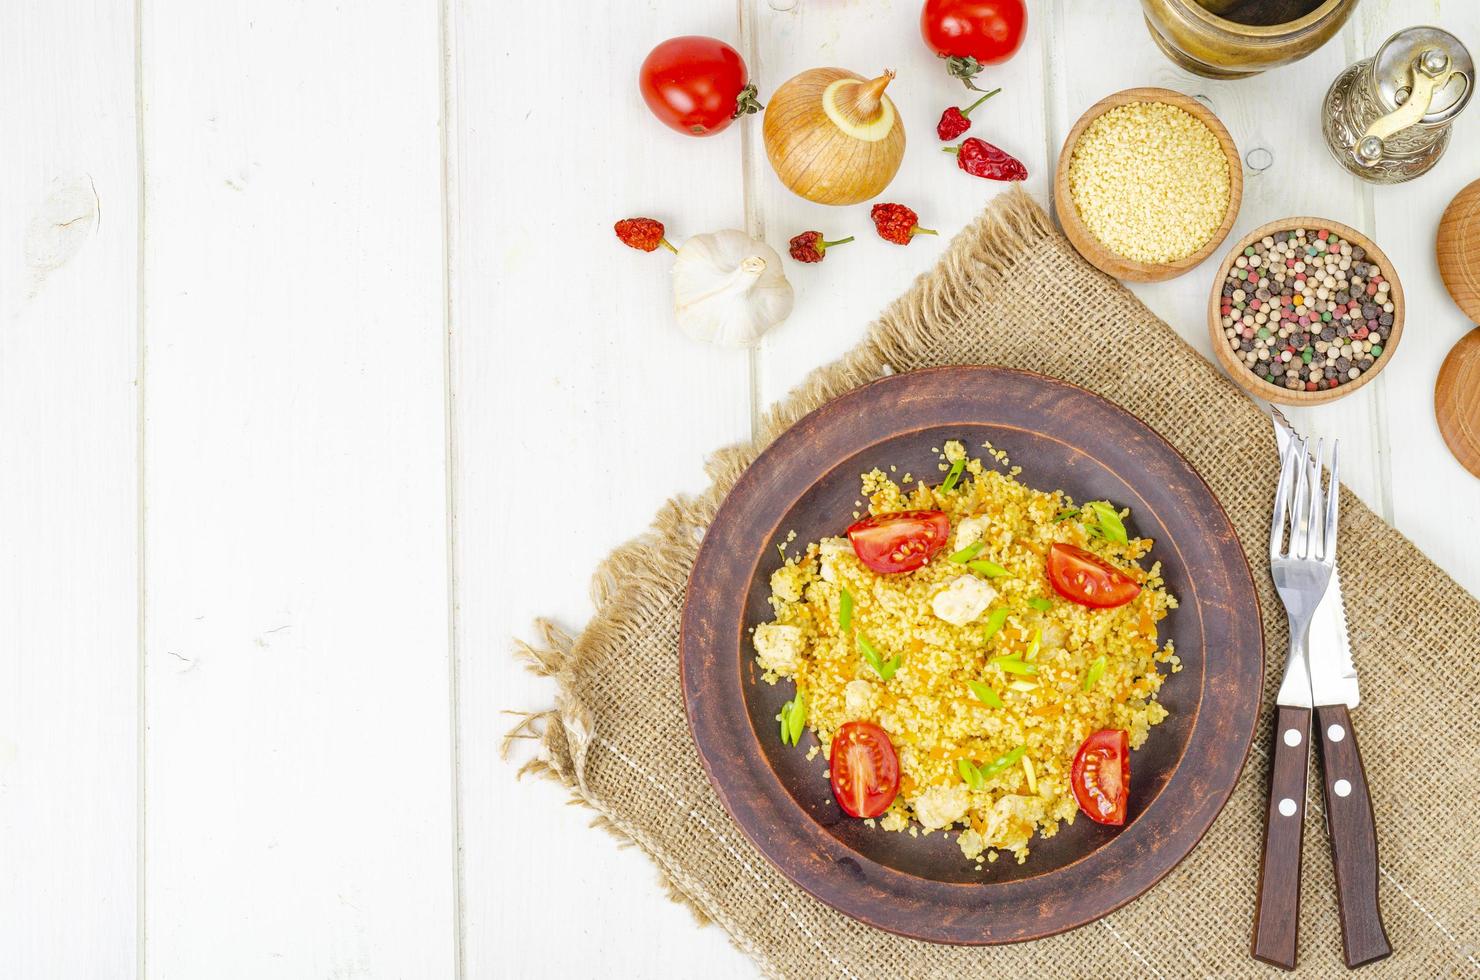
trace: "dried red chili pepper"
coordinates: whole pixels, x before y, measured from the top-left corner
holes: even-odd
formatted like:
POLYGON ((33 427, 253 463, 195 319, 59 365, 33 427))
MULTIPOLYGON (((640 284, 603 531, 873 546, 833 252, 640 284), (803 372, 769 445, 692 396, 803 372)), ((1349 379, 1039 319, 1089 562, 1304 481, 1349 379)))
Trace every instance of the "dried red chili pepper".
POLYGON ((924 234, 937 235, 936 231, 918 226, 918 214, 906 206, 895 203, 882 203, 872 206, 871 216, 880 237, 895 244, 908 245, 915 235, 924 234))
POLYGON ((968 117, 970 113, 987 100, 1001 91, 1000 87, 983 95, 964 110, 953 106, 944 111, 937 126, 938 137, 943 141, 954 140, 970 128, 971 122, 968 117))
POLYGON ((969 174, 987 179, 1003 181, 1021 181, 1028 176, 1025 166, 1018 160, 999 148, 978 138, 969 137, 957 147, 944 147, 945 152, 956 154, 958 167, 969 174))
POLYGON ((678 251, 665 238, 665 226, 655 219, 641 217, 618 220, 614 227, 616 236, 626 245, 647 252, 651 252, 662 246, 674 252, 678 251))
POLYGON ((820 231, 806 231, 789 240, 790 254, 795 260, 805 263, 814 263, 822 261, 828 248, 854 241, 854 236, 849 236, 843 239, 834 241, 824 241, 820 231))

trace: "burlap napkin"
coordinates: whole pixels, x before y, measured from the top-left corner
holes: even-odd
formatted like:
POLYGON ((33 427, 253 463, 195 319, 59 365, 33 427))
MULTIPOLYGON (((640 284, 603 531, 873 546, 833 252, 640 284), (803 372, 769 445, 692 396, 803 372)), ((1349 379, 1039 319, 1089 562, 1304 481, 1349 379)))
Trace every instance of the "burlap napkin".
MULTIPOLYGON (((771 413, 757 442, 718 451, 708 466, 714 485, 700 497, 669 500, 650 532, 617 550, 597 571, 592 589, 598 613, 573 639, 544 622, 541 648, 521 647, 521 654, 558 684, 554 709, 529 715, 513 736, 538 736, 539 754, 526 768, 552 775, 599 814, 597 822, 640 846, 660 868, 675 897, 721 926, 767 975, 778 977, 1156 976, 1172 978, 1277 974, 1248 957, 1268 770, 1268 715, 1287 640, 1285 619, 1264 562, 1275 471, 1271 427, 1252 402, 1127 291, 1086 264, 1025 193, 1006 193, 951 243, 941 262, 883 315, 860 346, 816 372, 771 413), (713 794, 685 725, 678 675, 679 620, 686 579, 704 529, 741 471, 776 433, 826 401, 891 369, 985 362, 1029 369, 1082 385, 1129 409, 1170 440, 1208 481, 1240 533, 1260 591, 1268 656, 1265 716, 1241 782, 1205 840, 1174 872, 1137 901, 1092 925, 1035 943, 985 949, 938 946, 879 933, 834 912, 793 886, 751 847, 713 794)), ((1395 955, 1362 971, 1367 978, 1480 976, 1480 852, 1476 831, 1480 798, 1480 603, 1347 492, 1340 543, 1344 591, 1365 700, 1354 716, 1377 813, 1382 907, 1395 955)), ((1328 842, 1320 826, 1307 826, 1300 956, 1302 972, 1322 976, 1343 971, 1328 842)))

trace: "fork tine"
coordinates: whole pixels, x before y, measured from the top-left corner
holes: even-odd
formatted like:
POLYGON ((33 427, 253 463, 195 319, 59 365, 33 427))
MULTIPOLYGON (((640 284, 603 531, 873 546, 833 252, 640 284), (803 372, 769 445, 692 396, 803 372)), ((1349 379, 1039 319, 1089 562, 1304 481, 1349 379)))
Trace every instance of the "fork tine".
POLYGON ((1308 509, 1310 505, 1310 496, 1308 482, 1308 439, 1301 439, 1295 465, 1295 485, 1291 506, 1291 538, 1288 555, 1293 558, 1304 558, 1308 556, 1309 540, 1309 525, 1306 519, 1308 509))
POLYGON ((1307 465, 1310 497, 1307 518, 1308 545, 1304 557, 1320 559, 1326 552, 1324 526, 1320 519, 1324 506, 1321 478, 1324 438, 1317 438, 1314 452, 1308 458, 1307 465))
POLYGON ((1338 454, 1339 442, 1333 438, 1329 476, 1329 485, 1325 516, 1325 549, 1322 555, 1322 561, 1334 561, 1337 544, 1338 518, 1340 489, 1338 463, 1338 454))
POLYGON ((1292 439, 1287 445, 1281 460, 1281 469, 1277 487, 1270 538, 1270 552, 1271 560, 1281 557, 1283 553, 1287 514, 1287 509, 1294 472, 1294 463, 1298 440, 1292 439))

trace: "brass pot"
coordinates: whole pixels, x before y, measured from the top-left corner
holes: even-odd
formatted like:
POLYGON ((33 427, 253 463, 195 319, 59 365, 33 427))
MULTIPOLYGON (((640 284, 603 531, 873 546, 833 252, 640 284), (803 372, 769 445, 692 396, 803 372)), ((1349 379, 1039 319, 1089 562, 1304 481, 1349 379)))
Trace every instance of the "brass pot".
POLYGON ((1325 0, 1309 12, 1290 21, 1269 26, 1253 26, 1220 17, 1213 10, 1227 11, 1240 4, 1240 0, 1141 0, 1146 20, 1154 40, 1170 59, 1191 72, 1213 78, 1242 78, 1301 59, 1321 46, 1339 30, 1356 7, 1357 0, 1325 0))

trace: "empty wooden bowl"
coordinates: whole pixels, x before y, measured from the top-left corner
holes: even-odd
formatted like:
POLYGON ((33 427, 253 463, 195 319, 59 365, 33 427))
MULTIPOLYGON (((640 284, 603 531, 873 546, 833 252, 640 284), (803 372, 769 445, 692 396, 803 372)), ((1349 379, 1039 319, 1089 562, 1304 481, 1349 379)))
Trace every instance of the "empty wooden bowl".
POLYGON ((1405 310, 1404 293, 1397 271, 1386 254, 1365 235, 1346 225, 1319 217, 1293 216, 1268 223, 1247 234, 1227 253, 1214 278, 1208 305, 1208 328, 1215 355, 1228 374, 1241 386, 1252 394, 1272 402, 1294 405, 1310 405, 1334 401, 1369 384, 1387 365, 1395 354, 1402 336, 1405 310), (1355 246, 1360 246, 1379 267, 1383 278, 1390 283, 1390 297, 1394 307, 1392 325, 1384 330, 1383 351, 1371 368, 1357 378, 1333 388, 1315 391, 1297 391, 1266 382, 1231 352, 1222 324, 1221 303, 1222 287, 1237 259, 1247 247, 1267 236, 1299 228, 1328 230, 1355 246))
POLYGON ((1141 86, 1117 92, 1097 102, 1078 119, 1066 138, 1059 156, 1055 176, 1055 210, 1064 232, 1079 253, 1096 268, 1118 279, 1142 282, 1164 281, 1179 276, 1202 262, 1223 242, 1231 230, 1240 208, 1243 185, 1242 162, 1233 139, 1216 115, 1196 99, 1168 89, 1141 86), (1087 126, 1105 111, 1135 102, 1162 103, 1184 110, 1201 122, 1215 135, 1228 161, 1230 183, 1228 206, 1221 225, 1199 249, 1183 258, 1164 263, 1145 263, 1121 256, 1100 242, 1081 219, 1069 187, 1069 168, 1075 147, 1087 126))

